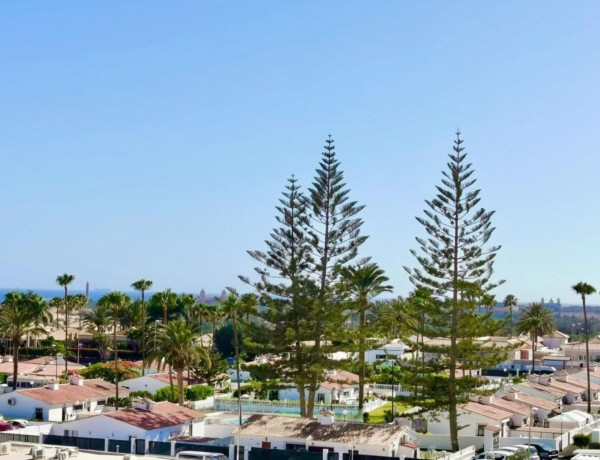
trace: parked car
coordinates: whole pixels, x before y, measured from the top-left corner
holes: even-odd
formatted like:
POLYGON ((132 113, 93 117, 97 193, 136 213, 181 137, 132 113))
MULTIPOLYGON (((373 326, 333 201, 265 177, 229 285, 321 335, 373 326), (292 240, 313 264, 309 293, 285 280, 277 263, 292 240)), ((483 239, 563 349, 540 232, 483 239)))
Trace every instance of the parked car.
MULTIPOLYGON (((540 457, 538 453, 536 448, 534 446, 530 446, 523 444, 519 444, 521 445, 516 445, 510 446, 511 450, 513 448, 519 449, 519 452, 523 452, 524 453, 528 451, 528 449, 530 453, 529 458, 531 460, 540 460, 540 457)), ((502 449, 509 450, 507 446, 502 449)))
POLYGON ((499 449, 493 450, 484 452, 473 458, 473 460, 508 460, 515 453, 499 449))
POLYGON ((15 428, 24 428, 28 426, 29 426, 29 422, 25 420, 21 419, 15 419, 11 420, 7 420, 7 424, 8 423, 12 424, 15 428))
POLYGON ((12 423, 4 422, 0 422, 0 432, 14 430, 17 428, 11 424, 12 423))
POLYGON ((544 447, 543 445, 539 444, 533 444, 532 442, 531 446, 535 447, 537 450, 541 460, 546 460, 553 459, 557 458, 559 454, 558 450, 550 448, 544 447))

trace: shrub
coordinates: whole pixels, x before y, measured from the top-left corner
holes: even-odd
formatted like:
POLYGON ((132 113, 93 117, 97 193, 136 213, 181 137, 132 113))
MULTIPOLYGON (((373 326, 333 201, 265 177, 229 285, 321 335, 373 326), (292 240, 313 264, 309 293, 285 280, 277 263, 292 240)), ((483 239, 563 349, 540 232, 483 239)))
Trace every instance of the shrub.
POLYGON ((203 400, 211 396, 213 396, 214 392, 213 388, 211 386, 203 385, 196 385, 185 389, 185 399, 189 401, 196 401, 203 400))
MULTIPOLYGON (((120 408, 131 407, 132 403, 130 397, 120 397, 119 400, 119 406, 120 408)), ((115 397, 109 397, 107 400, 107 406, 115 407, 115 403, 116 399, 115 397)))
POLYGON ((583 448, 589 445, 592 439, 591 434, 585 434, 581 433, 573 436, 573 443, 574 443, 576 447, 583 448))
POLYGON ((370 414, 368 412, 364 412, 362 415, 363 423, 367 423, 369 422, 370 414))
POLYGON ((154 399, 154 395, 148 391, 146 390, 140 390, 136 391, 132 391, 128 394, 130 398, 138 397, 145 398, 154 399))
POLYGON ((171 387, 170 385, 157 390, 153 399, 156 401, 168 401, 174 403, 178 403, 178 391, 176 386, 171 387))

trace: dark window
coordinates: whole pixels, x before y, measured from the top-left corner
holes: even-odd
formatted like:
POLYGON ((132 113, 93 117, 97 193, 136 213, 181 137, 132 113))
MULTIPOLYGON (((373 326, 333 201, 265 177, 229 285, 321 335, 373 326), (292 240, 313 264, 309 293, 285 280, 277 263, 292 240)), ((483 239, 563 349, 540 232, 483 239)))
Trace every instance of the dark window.
POLYGON ((478 425, 477 432, 477 436, 484 436, 485 426, 487 425, 478 425))

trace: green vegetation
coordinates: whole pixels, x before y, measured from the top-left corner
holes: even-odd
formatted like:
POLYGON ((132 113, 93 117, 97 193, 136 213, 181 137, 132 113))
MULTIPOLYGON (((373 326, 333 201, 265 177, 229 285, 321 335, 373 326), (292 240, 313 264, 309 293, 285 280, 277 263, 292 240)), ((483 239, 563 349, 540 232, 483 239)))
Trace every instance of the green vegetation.
MULTIPOLYGON (((393 403, 389 402, 384 405, 368 413, 369 415, 368 423, 373 424, 389 423, 391 420, 391 416, 392 404, 393 403)), ((411 407, 409 404, 403 401, 394 401, 394 413, 397 415, 402 413, 411 407)))
POLYGON ((413 391, 415 404, 427 409, 448 411, 452 451, 458 451, 458 421, 457 407, 479 383, 468 371, 489 367, 502 361, 504 357, 500 351, 484 347, 474 339, 482 336, 495 334, 502 326, 493 320, 489 308, 496 303, 490 291, 503 281, 492 283, 493 265, 499 246, 485 247, 493 234, 492 217, 494 213, 478 207, 481 198, 479 189, 472 189, 476 181, 472 176, 474 172, 467 158, 459 132, 457 132, 454 146, 435 197, 425 202, 424 217, 417 217, 427 236, 415 238, 420 249, 412 251, 419 268, 405 267, 411 281, 416 287, 411 304, 418 312, 418 324, 411 329, 417 337, 444 337, 446 341, 430 344, 417 340, 410 344, 421 355, 405 366, 401 385, 413 391), (428 355, 443 356, 443 359, 430 359, 428 355), (487 307, 483 313, 480 306, 487 307))

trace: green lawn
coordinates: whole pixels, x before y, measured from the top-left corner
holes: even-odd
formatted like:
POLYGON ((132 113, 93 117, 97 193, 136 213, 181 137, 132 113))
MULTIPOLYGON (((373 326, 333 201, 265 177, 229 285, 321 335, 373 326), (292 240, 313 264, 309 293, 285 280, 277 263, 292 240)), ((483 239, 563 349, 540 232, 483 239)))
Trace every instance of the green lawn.
MULTIPOLYGON (((392 409, 392 404, 393 403, 389 402, 379 408, 374 410, 369 413, 369 424, 375 424, 386 423, 384 417, 384 411, 392 409)), ((394 411, 397 413, 401 413, 410 408, 411 406, 402 402, 394 402, 394 411)))

